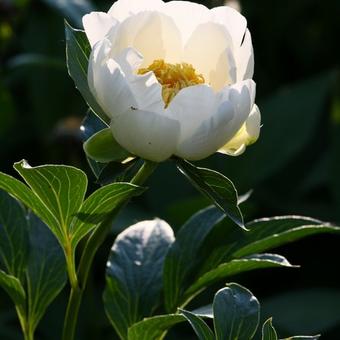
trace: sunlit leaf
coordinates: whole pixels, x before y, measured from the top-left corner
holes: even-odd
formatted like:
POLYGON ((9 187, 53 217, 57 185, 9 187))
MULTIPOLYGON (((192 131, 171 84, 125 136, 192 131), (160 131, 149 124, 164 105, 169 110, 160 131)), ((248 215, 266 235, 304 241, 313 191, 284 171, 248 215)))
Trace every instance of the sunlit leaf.
POLYGON ((170 226, 165 222, 158 219, 150 221, 144 221, 136 224, 123 231, 117 238, 112 248, 107 264, 106 286, 104 294, 104 301, 106 313, 115 329, 122 339, 127 339, 128 328, 145 317, 150 316, 160 302, 160 295, 162 288, 162 271, 164 258, 169 246, 174 240, 173 232, 170 226))
POLYGON ((258 269, 268 268, 275 267, 292 267, 292 265, 282 256, 275 254, 254 254, 247 257, 233 260, 229 262, 221 264, 214 269, 204 274, 193 284, 189 287, 185 293, 185 296, 188 298, 198 292, 212 284, 228 277, 247 271, 258 269))
POLYGON ((227 284, 227 287, 220 290, 216 293, 213 304, 214 318, 214 323, 216 340, 234 339, 241 340, 252 339, 258 326, 259 320, 260 304, 254 295, 247 289, 235 283, 227 284))
POLYGON ((66 49, 66 59, 68 70, 70 75, 74 81, 76 86, 89 106, 96 115, 101 118, 104 122, 108 122, 108 118, 99 105, 96 101, 89 88, 87 80, 88 61, 91 50, 88 40, 84 31, 74 29, 65 21, 66 49))
POLYGON ((272 324, 272 318, 270 318, 264 322, 262 329, 262 340, 276 340, 278 339, 276 331, 272 324))
POLYGON ((91 230, 104 220, 112 210, 124 201, 131 197, 136 196, 144 192, 146 188, 139 187, 135 185, 127 183, 112 183, 97 190, 85 200, 80 210, 75 215, 69 231, 73 248, 75 248, 76 244, 91 230))
POLYGON ((92 159, 98 162, 107 163, 111 161, 121 161, 129 157, 131 154, 121 147, 116 141, 113 136, 110 128, 106 128, 98 132, 93 135, 84 143, 83 147, 86 154, 92 159))
POLYGON ((192 164, 182 159, 177 159, 176 162, 179 169, 188 179, 196 189, 208 198, 234 222, 242 228, 244 228, 243 217, 238 206, 238 199, 237 192, 232 182, 225 176, 215 171, 209 169, 196 167, 192 164))
POLYGON ((184 310, 180 310, 180 312, 187 320, 191 325, 195 332, 198 337, 199 340, 214 340, 215 338, 213 333, 207 324, 198 316, 191 312, 184 310))
POLYGON ((87 178, 84 172, 74 167, 62 165, 47 165, 35 167, 30 167, 24 160, 15 164, 14 167, 25 180, 44 207, 49 213, 50 220, 46 221, 51 230, 56 236, 61 244, 65 244, 75 214, 80 210, 85 194, 87 186, 87 178))
POLYGON ((177 314, 168 314, 166 315, 159 315, 152 317, 144 319, 144 320, 134 324, 133 326, 129 328, 128 333, 128 340, 162 340, 169 329, 173 326, 186 320, 183 315, 177 314))

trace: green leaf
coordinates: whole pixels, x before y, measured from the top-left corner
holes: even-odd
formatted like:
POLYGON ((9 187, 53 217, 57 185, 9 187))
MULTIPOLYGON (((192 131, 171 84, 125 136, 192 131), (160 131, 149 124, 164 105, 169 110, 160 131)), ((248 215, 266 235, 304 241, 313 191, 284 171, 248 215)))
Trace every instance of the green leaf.
POLYGON ((185 315, 184 316, 191 325, 199 339, 200 340, 214 340, 215 338, 213 333, 207 324, 198 316, 191 312, 184 310, 179 310, 181 314, 185 315))
POLYGON ((220 290, 215 295, 213 304, 214 318, 214 323, 216 340, 248 340, 253 338, 259 323, 259 312, 260 306, 258 301, 249 290, 235 283, 230 283, 227 287, 220 290))
POLYGON ((47 165, 35 167, 31 167, 24 161, 15 163, 14 167, 24 179, 38 198, 48 213, 50 219, 43 221, 48 225, 59 241, 63 245, 65 244, 74 216, 79 210, 83 202, 87 186, 87 178, 84 172, 74 167, 62 165, 47 165))
POLYGON ((88 85, 87 76, 89 56, 91 52, 91 47, 84 31, 73 29, 66 21, 65 24, 66 48, 66 60, 69 74, 74 81, 76 86, 89 106, 96 115, 105 122, 108 123, 109 119, 97 102, 90 90, 88 85))
POLYGON ((66 267, 64 255, 62 249, 56 239, 46 225, 41 222, 36 216, 30 213, 29 220, 30 250, 26 275, 27 279, 28 299, 28 313, 30 322, 34 330, 44 314, 47 308, 63 288, 66 282, 66 267))
POLYGON ((47 224, 51 227, 58 228, 58 224, 57 224, 53 215, 44 205, 34 193, 30 189, 30 188, 23 183, 16 179, 6 174, 0 172, 0 188, 4 190, 11 195, 20 201, 29 208, 47 224))
POLYGON ((25 306, 26 294, 23 287, 18 278, 15 277, 4 272, 4 271, 0 270, 0 285, 6 292, 10 297, 14 303, 19 309, 21 313, 25 313, 25 306))
POLYGON ((244 239, 236 244, 232 256, 235 257, 242 257, 250 254, 264 251, 302 238, 310 235, 322 233, 340 233, 340 227, 332 226, 317 220, 306 217, 290 216, 282 216, 279 217, 259 219, 247 224, 248 232, 244 234, 244 239))
POLYGON ((110 128, 106 128, 96 133, 92 136, 84 143, 83 147, 86 154, 92 159, 98 162, 107 163, 111 161, 121 161, 129 157, 131 155, 117 143, 113 136, 110 128))
POLYGON ((237 192, 232 182, 225 176, 215 171, 204 168, 199 168, 186 161, 181 159, 176 159, 177 166, 182 173, 184 174, 197 190, 207 197, 235 223, 242 228, 244 228, 243 218, 240 210, 238 206, 238 197, 237 192))
POLYGON ((29 250, 29 246, 26 213, 22 206, 13 198, 0 189, 0 262, 9 274, 17 278, 21 281, 23 281, 25 276, 24 272, 27 260, 29 250))
POLYGON ((270 318, 264 322, 262 329, 262 340, 276 340, 278 339, 276 331, 272 324, 272 318, 270 318))
POLYGON ((168 314, 166 315, 159 315, 152 317, 144 319, 144 320, 134 324, 133 326, 129 328, 128 333, 128 340, 162 340, 169 329, 173 326, 186 320, 183 315, 177 314, 168 314))
POLYGON ((165 222, 158 219, 150 221, 144 221, 136 224, 128 228, 119 235, 113 245, 107 264, 106 286, 104 294, 104 301, 106 313, 112 324, 119 335, 123 339, 127 338, 128 328, 146 316, 150 316, 157 306, 159 305, 162 286, 162 274, 164 257, 170 245, 174 240, 173 232, 170 226, 165 222))
POLYGON ((74 248, 79 241, 91 230, 104 220, 107 215, 116 207, 124 201, 133 196, 137 196, 145 191, 145 188, 139 187, 135 185, 127 183, 112 183, 97 190, 85 200, 79 212, 75 216, 73 222, 69 231, 71 236, 72 249, 74 248))
POLYGON ((236 259, 226 263, 220 265, 214 269, 204 274, 192 285, 186 290, 185 295, 187 299, 194 295, 198 292, 212 284, 222 279, 247 271, 258 269, 274 267, 293 267, 284 257, 276 254, 254 254, 250 256, 240 259, 236 259))
POLYGON ((183 303, 182 298, 185 288, 189 286, 200 264, 200 248, 210 231, 221 221, 225 218, 225 214, 221 211, 213 206, 200 211, 189 219, 181 228, 176 236, 176 240, 170 247, 165 259, 164 266, 163 282, 164 288, 165 304, 167 311, 174 311, 183 303))

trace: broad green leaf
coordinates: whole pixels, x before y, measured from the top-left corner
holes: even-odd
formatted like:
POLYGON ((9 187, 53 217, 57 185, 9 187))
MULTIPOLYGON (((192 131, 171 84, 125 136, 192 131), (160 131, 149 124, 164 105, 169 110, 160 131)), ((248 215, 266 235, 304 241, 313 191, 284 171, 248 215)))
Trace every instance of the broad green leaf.
POLYGON ((106 313, 112 324, 119 335, 123 339, 127 339, 128 328, 145 317, 153 315, 151 314, 159 304, 162 287, 162 274, 164 257, 170 245, 174 240, 173 232, 170 226, 165 222, 158 219, 150 221, 144 221, 136 224, 128 228, 119 235, 114 243, 107 263, 106 282, 106 286, 104 294, 104 301, 106 313))
POLYGON ((90 0, 66 0, 61 1, 51 0, 43 0, 45 3, 59 11, 62 17, 66 17, 70 19, 74 23, 79 26, 82 26, 82 17, 86 14, 95 10, 90 0))
POLYGON ((71 237, 71 241, 74 249, 81 238, 103 221, 108 214, 116 207, 124 201, 133 196, 139 195, 145 191, 145 188, 140 187, 127 183, 112 183, 97 190, 85 200, 79 212, 75 216, 72 224, 69 230, 71 237))
POLYGON ((262 329, 262 340, 276 340, 278 339, 276 331, 272 324, 272 318, 270 318, 264 322, 262 329))
POLYGON ((302 238, 310 235, 322 233, 340 233, 340 227, 332 226, 311 218, 294 216, 283 216, 281 217, 267 218, 256 220, 248 224, 247 223, 248 232, 244 234, 244 239, 236 244, 233 253, 233 257, 242 257, 250 254, 264 251, 302 238))
POLYGON ((228 223, 218 231, 224 231, 211 239, 209 245, 209 249, 214 249, 209 253, 206 252, 206 258, 200 269, 201 275, 213 269, 222 263, 228 262, 234 258, 241 258, 255 253, 259 253, 299 239, 311 235, 321 233, 340 233, 340 228, 332 226, 317 220, 306 217, 294 216, 280 216, 276 217, 259 219, 245 225, 250 231, 244 232, 240 229, 235 229, 232 224, 228 223))
POLYGON ((152 317, 144 319, 144 320, 134 324, 133 326, 129 328, 128 333, 128 340, 162 340, 169 329, 173 326, 186 320, 183 315, 177 314, 168 314, 166 315, 159 315, 152 317))
POLYGON ((105 122, 107 123, 109 120, 107 116, 101 108, 92 94, 89 88, 87 78, 88 64, 89 56, 91 52, 91 47, 84 31, 74 29, 65 21, 66 49, 66 60, 69 74, 74 81, 76 86, 89 106, 95 114, 105 122))
POLYGON ((24 161, 15 163, 14 167, 30 187, 53 219, 51 223, 47 223, 51 230, 62 244, 65 244, 65 240, 67 239, 73 217, 79 210, 83 202, 87 186, 87 178, 84 172, 74 167, 62 165, 47 165, 35 167, 31 167, 24 161))
POLYGON ((28 231, 28 225, 26 217, 26 213, 22 206, 13 198, 0 189, 0 262, 7 273, 17 278, 21 281, 23 281, 25 276, 24 272, 27 260, 29 248, 28 231))
POLYGON ((292 265, 282 256, 275 254, 253 254, 251 256, 239 259, 235 259, 229 262, 220 265, 214 269, 204 274, 193 284, 189 287, 185 293, 185 297, 188 299, 193 295, 212 284, 228 277, 247 271, 258 269, 274 267, 292 267, 292 265))
POLYGON ((83 147, 86 154, 92 159, 98 162, 107 163, 111 161, 121 161, 129 157, 131 155, 117 143, 113 136, 110 128, 106 128, 96 133, 92 136, 84 143, 83 147))
POLYGON ((58 224, 53 215, 44 205, 34 193, 30 189, 30 188, 20 181, 6 174, 0 172, 0 188, 4 190, 11 195, 20 201, 29 208, 38 216, 48 225, 52 228, 58 229, 58 224))
POLYGON ((225 218, 225 213, 213 206, 200 211, 189 219, 182 227, 176 236, 176 240, 170 247, 165 259, 164 266, 163 283, 164 287, 165 305, 168 312, 174 311, 183 303, 182 298, 185 288, 189 286, 200 264, 200 247, 211 230, 221 221, 225 218))
POLYGON ((25 306, 26 294, 22 285, 18 278, 15 277, 9 274, 8 274, 0 269, 0 285, 6 292, 10 297, 21 313, 25 313, 25 306))
POLYGON ((60 292, 66 283, 66 268, 64 254, 58 242, 47 226, 40 221, 36 216, 29 214, 29 221, 30 249, 26 276, 27 280, 28 298, 28 313, 34 330, 47 309, 50 304, 60 292))
POLYGON ((182 173, 184 174, 197 190, 207 197, 235 223, 242 228, 244 228, 243 218, 240 210, 238 206, 238 197, 237 192, 232 182, 225 176, 215 171, 204 168, 199 168, 186 161, 181 159, 176 159, 177 166, 182 173))
POLYGON ((214 340, 215 338, 213 333, 207 324, 198 316, 191 312, 184 310, 179 310, 180 312, 187 320, 191 325, 195 332, 198 337, 199 340, 214 340))
POLYGON ((207 305, 203 306, 202 306, 193 310, 192 313, 194 313, 194 314, 204 318, 208 318, 212 319, 213 317, 213 309, 212 304, 207 305))
POLYGON ((258 326, 259 320, 260 304, 254 295, 247 289, 235 283, 227 284, 227 287, 220 290, 215 295, 213 304, 214 318, 214 323, 216 340, 248 340, 252 339, 258 326))
POLYGON ((7 193, 0 191, 0 253, 1 259, 8 273, 0 272, 0 283, 11 297, 16 305, 20 317, 29 320, 31 329, 35 329, 46 309, 63 287, 66 281, 66 268, 64 254, 57 240, 45 224, 34 215, 31 212, 28 216, 23 208, 14 198, 10 197, 7 193))

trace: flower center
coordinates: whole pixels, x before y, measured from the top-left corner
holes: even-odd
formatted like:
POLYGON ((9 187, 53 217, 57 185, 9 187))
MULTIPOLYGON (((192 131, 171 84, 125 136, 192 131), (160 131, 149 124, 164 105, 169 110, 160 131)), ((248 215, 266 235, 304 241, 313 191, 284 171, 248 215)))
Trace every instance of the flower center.
POLYGON ((194 68, 191 64, 185 63, 175 64, 167 63, 162 59, 158 59, 160 60, 156 60, 146 68, 140 68, 137 73, 141 75, 151 71, 153 71, 158 81, 162 86, 162 95, 166 108, 178 92, 183 88, 199 84, 204 84, 205 80, 202 74, 198 74, 194 68))

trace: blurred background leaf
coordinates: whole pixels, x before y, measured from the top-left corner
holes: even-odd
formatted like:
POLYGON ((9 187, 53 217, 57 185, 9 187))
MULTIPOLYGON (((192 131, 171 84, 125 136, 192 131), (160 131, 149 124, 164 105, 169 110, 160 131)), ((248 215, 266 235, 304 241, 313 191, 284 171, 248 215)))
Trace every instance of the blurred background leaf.
MULTIPOLYGON (((253 0, 229 1, 228 3, 238 6, 247 18, 255 50, 255 80, 257 84, 257 102, 262 112, 263 124, 260 140, 240 156, 235 158, 216 155, 198 164, 219 171, 231 179, 241 195, 253 188, 253 195, 241 206, 246 222, 257 217, 293 214, 306 215, 340 225, 340 97, 339 67, 340 51, 337 45, 340 5, 338 0, 323 2, 318 0, 278 1, 262 0, 260 5, 253 0)), ((67 73, 65 55, 64 17, 76 28, 81 28, 81 16, 92 9, 107 11, 113 2, 108 0, 83 1, 79 0, 0 0, 0 171, 15 175, 11 165, 24 157, 33 165, 51 162, 69 164, 85 169, 90 179, 90 191, 98 187, 82 150, 82 142, 79 128, 87 110, 86 105, 67 73)), ((183 176, 179 176, 174 164, 166 163, 159 167, 148 183, 150 189, 123 212, 114 227, 113 234, 98 255, 81 316, 79 338, 84 339, 112 339, 111 327, 106 319, 101 300, 101 294, 104 284, 105 262, 115 234, 128 225, 140 220, 158 216, 166 220, 176 229, 195 212, 210 203, 196 192, 183 176)), ((261 271, 261 281, 257 273, 240 274, 237 281, 250 289, 260 301, 283 291, 313 289, 329 290, 336 301, 336 291, 340 286, 340 278, 336 277, 334 269, 338 267, 339 249, 339 237, 319 235, 279 248, 277 252, 288 257, 292 263, 302 265, 301 269, 292 271, 261 271)), ((64 311, 65 296, 61 296, 52 306, 42 321, 39 339, 51 338, 47 334, 59 335, 60 323, 57 316, 64 311)), ((0 337, 15 339, 17 332, 9 311, 10 301, 0 292, 0 337)), ((330 329, 324 329, 322 339, 340 339, 340 321, 330 329)), ((219 286, 199 298, 203 301, 211 302, 213 294, 219 286)), ((199 1, 209 7, 223 4, 221 0, 199 1)), ((181 330, 188 340, 192 338, 192 331, 181 330)), ((309 320, 305 325, 313 329, 316 320, 309 320)), ((176 339, 176 326, 169 336, 176 339)), ((315 306, 322 306, 320 299, 315 299, 315 306)), ((274 316, 274 324, 281 319, 274 316)))

